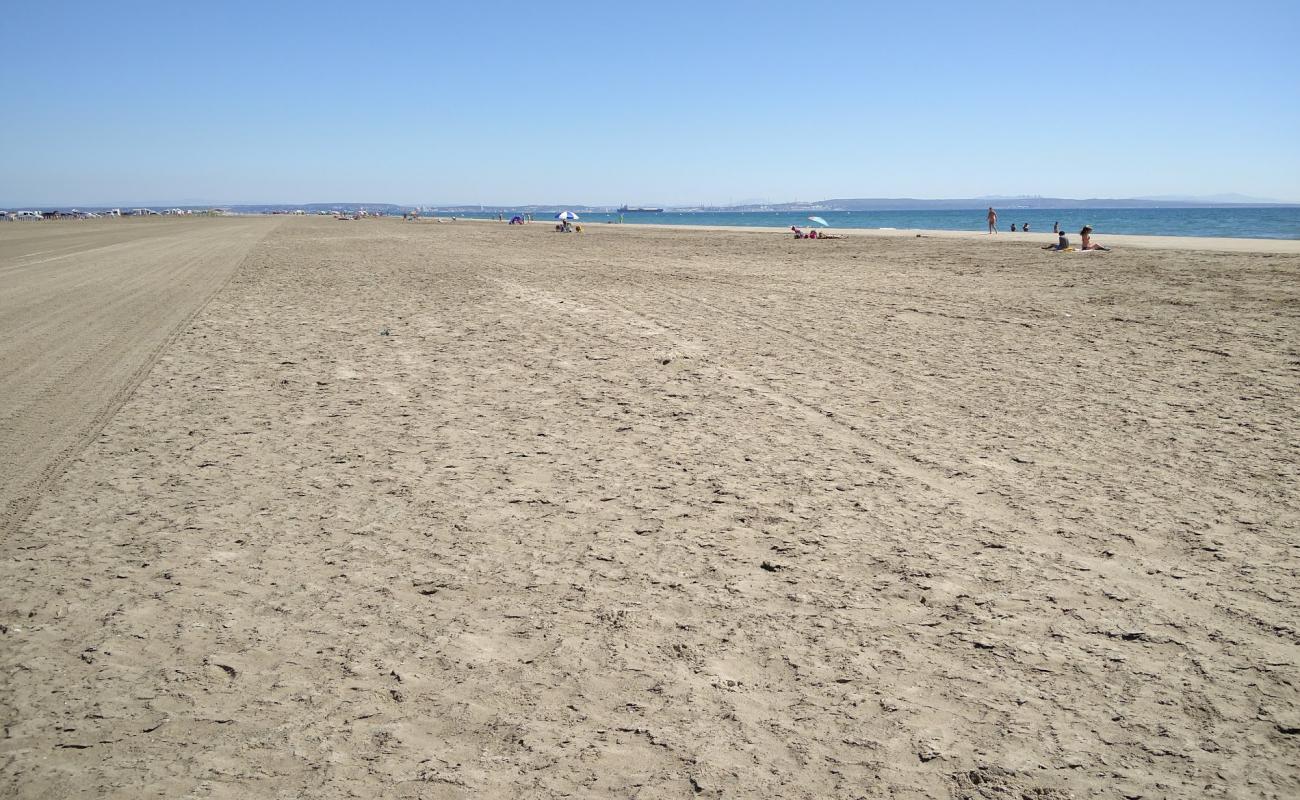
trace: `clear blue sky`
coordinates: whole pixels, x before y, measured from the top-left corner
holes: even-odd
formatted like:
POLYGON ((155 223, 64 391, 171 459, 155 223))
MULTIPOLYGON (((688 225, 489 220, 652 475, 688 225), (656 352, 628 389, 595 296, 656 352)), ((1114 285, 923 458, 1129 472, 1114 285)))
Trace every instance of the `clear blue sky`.
POLYGON ((15 1, 0 14, 0 204, 367 201, 428 204, 541 202, 662 204, 889 196, 938 197, 1032 194, 1073 197, 1240 193, 1300 201, 1300 1, 967 2, 464 2, 460 3, 15 1))

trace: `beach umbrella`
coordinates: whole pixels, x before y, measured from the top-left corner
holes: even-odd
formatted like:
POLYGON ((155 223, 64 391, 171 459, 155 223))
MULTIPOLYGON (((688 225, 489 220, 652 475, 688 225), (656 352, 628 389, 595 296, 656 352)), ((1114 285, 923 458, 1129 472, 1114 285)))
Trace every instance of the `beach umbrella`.
POLYGON ((818 216, 811 216, 807 219, 814 223, 819 224, 823 226, 829 227, 829 223, 822 218, 818 216))
POLYGON ((558 220, 576 220, 580 217, 575 213, 567 210, 559 213, 554 217, 558 220))

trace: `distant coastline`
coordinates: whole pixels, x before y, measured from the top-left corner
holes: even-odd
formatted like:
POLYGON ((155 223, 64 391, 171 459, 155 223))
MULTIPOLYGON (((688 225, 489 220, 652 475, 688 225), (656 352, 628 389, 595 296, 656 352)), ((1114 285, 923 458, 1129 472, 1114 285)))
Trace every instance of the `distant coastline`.
MULTIPOLYGON (((1127 209, 1300 208, 1300 203, 1232 195, 1199 197, 1071 198, 1032 196, 1000 196, 936 199, 914 198, 845 198, 808 201, 714 205, 671 205, 630 209, 634 211, 717 213, 724 212, 914 211, 984 209, 991 206, 1000 209, 1127 209)), ((216 209, 238 213, 269 213, 302 210, 308 213, 367 210, 388 214, 409 212, 413 209, 431 213, 503 213, 509 211, 533 213, 552 213, 564 210, 594 213, 617 213, 628 208, 611 205, 576 203, 482 204, 408 204, 385 202, 231 203, 197 203, 192 202, 114 203, 0 203, 0 210, 105 210, 111 208, 134 208, 203 210, 216 209)))
POLYGON ((752 204, 716 207, 708 210, 719 211, 908 211, 984 209, 990 206, 1011 209, 1146 209, 1169 208, 1253 208, 1300 207, 1300 203, 1293 203, 1252 200, 1131 198, 1089 198, 1085 199, 1025 196, 1021 197, 987 197, 944 199, 892 198, 867 198, 833 199, 808 203, 752 204))
MULTIPOLYGON (((796 225, 826 224, 835 229, 987 232, 985 205, 963 209, 937 208, 914 210, 841 210, 795 206, 757 210, 711 210, 705 209, 646 211, 630 214, 584 206, 493 208, 476 206, 420 208, 419 218, 501 221, 520 215, 539 223, 552 221, 557 207, 574 212, 588 225, 640 224, 662 226, 786 229, 796 225)), ((1000 231, 1010 235, 1048 235, 1058 226, 1067 233, 1076 232, 1086 223, 1099 233, 1227 239, 1300 240, 1300 206, 1238 204, 1230 206, 1033 208, 997 202, 1000 231), (1018 234, 1010 234, 1013 223, 1018 234)), ((230 206, 193 212, 205 215, 257 216, 266 215, 406 218, 412 209, 394 204, 327 204, 230 206)), ((45 208, 41 212, 54 218, 94 218, 85 211, 53 213, 45 208)), ((189 213, 174 208, 133 214, 147 216, 189 213)), ((19 224, 29 224, 34 215, 14 214, 19 224)))

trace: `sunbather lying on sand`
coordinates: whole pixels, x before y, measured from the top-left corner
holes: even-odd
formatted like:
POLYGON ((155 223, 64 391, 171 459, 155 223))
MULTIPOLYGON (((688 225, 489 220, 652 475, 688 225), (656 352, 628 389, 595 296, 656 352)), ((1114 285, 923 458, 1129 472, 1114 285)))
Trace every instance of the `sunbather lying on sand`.
POLYGON ((839 239, 846 238, 840 235, 830 234, 814 229, 805 232, 799 226, 791 226, 791 229, 797 239, 839 239))

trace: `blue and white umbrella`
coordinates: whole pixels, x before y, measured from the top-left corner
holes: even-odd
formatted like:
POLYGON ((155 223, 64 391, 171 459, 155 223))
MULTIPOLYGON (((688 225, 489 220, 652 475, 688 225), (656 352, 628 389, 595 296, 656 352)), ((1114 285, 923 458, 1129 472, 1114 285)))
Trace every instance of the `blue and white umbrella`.
POLYGON ((829 227, 829 223, 822 218, 818 216, 809 216, 808 220, 816 224, 824 226, 829 227))
POLYGON ((576 220, 580 217, 575 213, 567 210, 556 214, 555 218, 558 220, 576 220))

